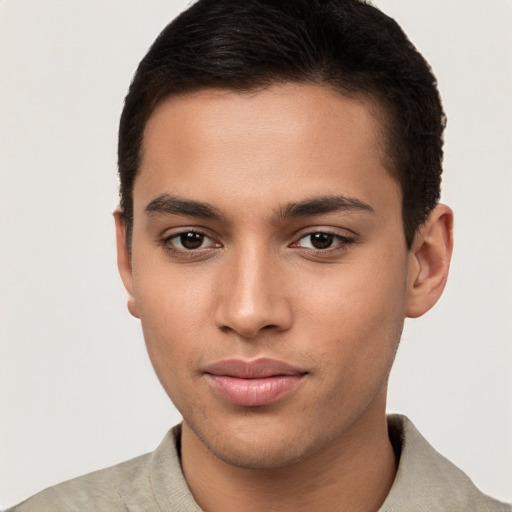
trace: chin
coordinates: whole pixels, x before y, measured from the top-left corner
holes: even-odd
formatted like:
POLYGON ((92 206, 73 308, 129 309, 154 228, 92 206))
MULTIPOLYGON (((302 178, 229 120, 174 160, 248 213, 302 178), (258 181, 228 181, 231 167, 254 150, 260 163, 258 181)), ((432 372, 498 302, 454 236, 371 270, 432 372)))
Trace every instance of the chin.
POLYGON ((296 432, 294 436, 290 429, 276 428, 275 424, 266 426, 253 424, 249 429, 239 428, 213 432, 212 431, 202 432, 192 428, 191 429, 204 446, 217 458, 234 467, 249 469, 276 469, 294 464, 308 457, 314 450, 316 444, 311 436, 307 436, 305 432, 296 432))
POLYGON ((228 464, 239 468, 250 469, 276 469, 292 465, 304 459, 306 455, 303 450, 297 450, 290 446, 285 446, 281 443, 277 446, 273 446, 265 442, 263 447, 257 443, 251 445, 239 446, 234 446, 230 443, 227 447, 221 446, 212 447, 205 445, 217 458, 228 464))

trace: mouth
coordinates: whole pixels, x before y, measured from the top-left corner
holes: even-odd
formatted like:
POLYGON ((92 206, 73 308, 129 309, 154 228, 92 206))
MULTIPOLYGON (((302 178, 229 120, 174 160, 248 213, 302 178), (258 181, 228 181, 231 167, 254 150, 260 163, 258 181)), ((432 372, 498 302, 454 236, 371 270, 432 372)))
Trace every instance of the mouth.
POLYGON ((260 359, 252 361, 245 361, 237 359, 232 359, 217 362, 208 366, 203 370, 209 384, 214 392, 223 399, 233 404, 251 407, 265 405, 275 402, 294 391, 301 383, 308 372, 290 365, 281 361, 270 359, 260 359))

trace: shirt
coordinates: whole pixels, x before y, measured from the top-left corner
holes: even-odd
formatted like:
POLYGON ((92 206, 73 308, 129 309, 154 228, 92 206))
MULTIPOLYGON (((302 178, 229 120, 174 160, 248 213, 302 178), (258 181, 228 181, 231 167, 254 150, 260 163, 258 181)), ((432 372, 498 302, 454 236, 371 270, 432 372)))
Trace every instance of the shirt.
MULTIPOLYGON (((202 512, 193 497, 182 473, 179 455, 181 428, 179 424, 169 431, 157 449, 153 452, 114 466, 79 477, 46 489, 11 509, 7 512, 36 512, 48 511, 57 512, 94 511, 123 512, 163 512, 168 511, 191 512, 202 512)), ((512 512, 512 506, 497 501, 481 493, 464 473, 432 448, 406 416, 390 415, 388 419, 389 436, 399 460, 398 470, 391 489, 379 512, 420 512, 425 511, 448 512, 512 512)))

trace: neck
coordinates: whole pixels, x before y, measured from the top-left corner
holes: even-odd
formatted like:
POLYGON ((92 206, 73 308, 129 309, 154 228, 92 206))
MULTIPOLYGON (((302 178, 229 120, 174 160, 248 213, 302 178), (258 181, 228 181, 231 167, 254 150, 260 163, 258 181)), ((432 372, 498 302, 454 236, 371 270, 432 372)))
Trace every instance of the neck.
POLYGON ((243 510, 247 512, 266 511, 294 512, 309 511, 377 511, 384 501, 392 485, 396 471, 397 463, 388 435, 384 410, 379 415, 370 410, 357 419, 339 438, 335 439, 320 451, 298 462, 284 467, 267 469, 250 469, 233 466, 214 456, 184 423, 182 438, 182 464, 186 480, 196 501, 205 512, 231 512, 243 510))

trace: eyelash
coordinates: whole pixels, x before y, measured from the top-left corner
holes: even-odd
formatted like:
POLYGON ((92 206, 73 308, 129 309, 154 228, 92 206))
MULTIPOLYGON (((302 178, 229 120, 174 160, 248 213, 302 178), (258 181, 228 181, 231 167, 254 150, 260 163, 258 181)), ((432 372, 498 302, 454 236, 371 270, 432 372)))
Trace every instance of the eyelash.
POLYGON ((300 237, 297 242, 295 242, 290 246, 298 246, 299 242, 305 239, 310 238, 315 235, 326 235, 333 238, 333 243, 338 242, 328 247, 322 249, 316 248, 304 248, 311 252, 319 254, 331 253, 337 251, 343 251, 356 242, 356 238, 351 236, 343 235, 331 232, 328 230, 319 230, 315 231, 309 232, 300 237))
POLYGON ((157 243, 166 251, 172 254, 182 257, 196 257, 200 254, 204 254, 204 251, 213 248, 219 248, 223 246, 219 243, 215 242, 212 237, 201 231, 194 229, 187 229, 162 238, 157 243), (179 248, 175 247, 171 242, 187 234, 193 234, 203 237, 202 243, 204 243, 204 239, 209 239, 214 245, 214 247, 209 247, 193 249, 179 248))
MULTIPOLYGON (((163 237, 158 241, 158 245, 171 254, 181 257, 188 257, 193 258, 203 254, 210 249, 222 248, 222 244, 215 242, 213 238, 204 232, 194 229, 187 229, 171 235, 163 237), (205 239, 209 239, 214 247, 199 247, 194 249, 178 248, 174 246, 172 242, 187 234, 192 234, 202 236, 201 245, 204 243, 205 239)), ((304 249, 310 253, 321 255, 345 250, 356 242, 356 238, 354 237, 334 233, 328 230, 317 230, 308 232, 304 234, 294 242, 287 247, 304 249), (333 238, 333 243, 338 242, 333 245, 322 249, 316 248, 301 247, 299 243, 303 240, 316 235, 326 235, 333 238)))

